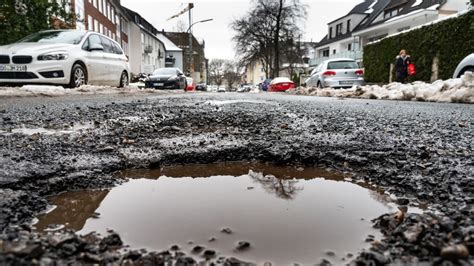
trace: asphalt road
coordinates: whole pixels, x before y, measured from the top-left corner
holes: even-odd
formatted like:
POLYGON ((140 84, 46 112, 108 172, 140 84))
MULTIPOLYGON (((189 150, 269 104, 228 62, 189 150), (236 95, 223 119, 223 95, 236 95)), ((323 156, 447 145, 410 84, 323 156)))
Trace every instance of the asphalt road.
MULTIPOLYGON (((362 179, 382 187, 400 205, 427 205, 429 211, 424 214, 388 214, 373 221, 385 235, 384 242, 374 244, 371 251, 363 253, 357 260, 366 261, 371 260, 381 264, 389 262, 426 261, 437 263, 447 260, 463 264, 472 263, 474 243, 473 200, 474 185, 472 151, 474 109, 473 105, 328 98, 262 93, 258 94, 218 93, 184 93, 165 95, 115 95, 97 96, 6 98, 0 100, 0 227, 11 234, 4 239, 14 240, 20 233, 11 226, 28 222, 35 213, 42 211, 47 205, 44 196, 72 189, 109 186, 115 182, 114 172, 127 168, 150 167, 180 163, 209 163, 219 161, 257 160, 271 163, 328 167, 336 170, 355 173, 357 179, 362 179), (44 134, 30 134, 40 130, 44 134)), ((66 258, 82 260, 73 254, 66 258)), ((0 253, 0 262, 7 261, 0 253)))

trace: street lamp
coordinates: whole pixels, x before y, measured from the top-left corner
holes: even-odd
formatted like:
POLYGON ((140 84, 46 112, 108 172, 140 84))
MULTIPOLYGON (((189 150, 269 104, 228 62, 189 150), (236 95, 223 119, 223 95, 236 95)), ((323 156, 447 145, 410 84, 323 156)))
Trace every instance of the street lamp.
MULTIPOLYGON (((212 18, 199 21, 196 22, 191 24, 191 13, 190 14, 189 17, 190 25, 186 32, 189 36, 189 55, 190 59, 189 68, 189 74, 192 78, 193 66, 194 62, 193 57, 192 37, 192 33, 190 32, 192 28, 195 24, 208 22, 213 20, 212 18)), ((190 9, 189 13, 190 12, 192 11, 190 9)))
POLYGON ((211 19, 207 19, 196 22, 191 25, 190 26, 187 30, 186 32, 189 32, 194 25, 199 23, 210 22, 208 21, 213 21, 212 17, 211 19))

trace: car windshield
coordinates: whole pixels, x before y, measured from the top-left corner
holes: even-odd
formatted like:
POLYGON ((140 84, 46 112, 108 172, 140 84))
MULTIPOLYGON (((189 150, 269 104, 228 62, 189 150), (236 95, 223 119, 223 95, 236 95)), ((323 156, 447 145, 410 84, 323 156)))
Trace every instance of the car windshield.
POLYGON ((162 68, 155 70, 153 73, 153 75, 176 75, 176 70, 172 68, 162 68))
POLYGON ((355 69, 359 68, 358 64, 354 61, 337 61, 333 62, 329 62, 328 65, 327 69, 355 69))
POLYGON ((18 42, 28 42, 49 43, 56 43, 75 44, 79 44, 86 34, 86 32, 76 31, 45 31, 39 32, 29 35, 18 42))

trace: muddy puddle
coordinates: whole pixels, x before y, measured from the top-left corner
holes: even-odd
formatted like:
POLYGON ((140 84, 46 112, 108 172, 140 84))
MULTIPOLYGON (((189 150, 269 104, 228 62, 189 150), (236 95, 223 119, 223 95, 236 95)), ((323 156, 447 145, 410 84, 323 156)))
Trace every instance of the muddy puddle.
MULTIPOLYGON (((119 233, 124 241, 134 249, 165 250, 178 244, 182 251, 192 255, 192 249, 197 245, 217 251, 217 256, 230 256, 260 264, 270 262, 280 266, 295 263, 312 264, 320 262, 323 257, 336 264, 342 264, 363 249, 369 248, 368 235, 372 235, 374 239, 381 239, 381 234, 372 228, 371 219, 396 210, 396 206, 386 201, 386 196, 364 184, 348 182, 348 176, 320 169, 285 167, 248 163, 221 163, 223 164, 177 166, 154 170, 135 170, 125 171, 120 174, 130 180, 110 190, 95 190, 65 193, 48 199, 57 207, 40 217, 36 226, 38 230, 44 230, 51 224, 61 224, 85 234, 95 231, 105 235, 109 228, 119 233), (241 250, 237 249, 239 241, 247 241, 251 246, 241 250)), ((196 259, 203 258, 198 254, 194 254, 196 259)))

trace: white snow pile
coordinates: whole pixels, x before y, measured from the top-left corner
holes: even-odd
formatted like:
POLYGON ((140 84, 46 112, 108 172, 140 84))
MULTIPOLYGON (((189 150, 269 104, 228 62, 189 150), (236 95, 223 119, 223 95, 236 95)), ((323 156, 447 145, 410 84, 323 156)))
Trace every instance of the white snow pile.
POLYGON ((96 95, 119 94, 134 94, 165 93, 169 93, 170 91, 157 90, 153 89, 144 89, 134 85, 130 85, 126 87, 122 88, 113 87, 109 86, 101 86, 85 85, 78 88, 71 89, 67 89, 61 86, 28 85, 20 87, 0 87, 0 97, 17 97, 46 96, 53 97, 57 96, 76 95, 96 95))
POLYGON ((431 84, 423 82, 416 82, 409 84, 393 83, 381 86, 377 85, 355 86, 349 89, 341 89, 327 88, 319 89, 312 87, 299 87, 286 92, 290 94, 301 95, 308 95, 326 97, 356 98, 367 99, 403 100, 408 101, 444 102, 461 103, 474 103, 474 73, 468 72, 460 78, 456 79, 443 80, 439 80, 431 84))

